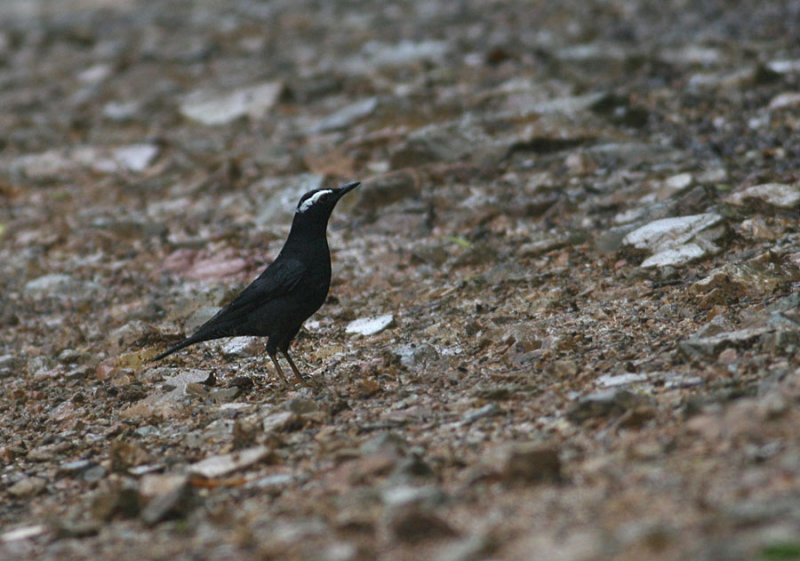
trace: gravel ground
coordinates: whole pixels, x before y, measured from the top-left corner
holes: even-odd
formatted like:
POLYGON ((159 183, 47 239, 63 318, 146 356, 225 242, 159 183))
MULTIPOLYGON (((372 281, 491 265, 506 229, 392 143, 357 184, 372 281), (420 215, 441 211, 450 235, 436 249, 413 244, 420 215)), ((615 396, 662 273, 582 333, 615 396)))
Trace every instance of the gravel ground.
POLYGON ((6 0, 0 10, 0 416, 0 559, 413 561, 778 560, 800 559, 800 227, 800 3, 588 0, 375 2, 253 1, 6 0), (203 322, 276 257, 300 193, 356 179, 364 184, 337 207, 328 230, 335 276, 328 302, 297 337, 293 356, 319 388, 281 386, 260 340, 242 338, 204 343, 155 364, 148 359, 203 322))

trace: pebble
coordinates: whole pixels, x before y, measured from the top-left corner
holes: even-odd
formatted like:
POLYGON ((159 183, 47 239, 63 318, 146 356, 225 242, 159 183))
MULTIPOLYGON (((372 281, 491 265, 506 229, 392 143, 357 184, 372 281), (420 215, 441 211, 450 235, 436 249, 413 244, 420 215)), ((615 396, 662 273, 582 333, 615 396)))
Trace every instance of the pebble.
POLYGON ((24 291, 28 296, 37 297, 41 297, 56 296, 72 289, 79 282, 67 274, 51 273, 36 278, 26 283, 24 287, 24 291))
POLYGON ((392 353, 399 358, 401 365, 407 369, 412 370, 421 365, 439 358, 439 354, 435 347, 427 343, 412 343, 401 345, 393 349, 392 353))
POLYGON ((0 542, 5 543, 28 539, 40 536, 47 532, 48 528, 44 525, 32 525, 30 526, 26 526, 10 530, 0 534, 0 542))
POLYGON ((624 244, 640 250, 658 251, 675 248, 688 242, 701 232, 722 222, 722 216, 712 213, 661 219, 652 222, 633 231, 626 235, 623 241, 624 244))
POLYGON ((127 170, 133 172, 142 172, 146 170, 159 153, 159 148, 151 144, 134 144, 116 148, 112 150, 112 156, 115 163, 127 170))
POLYGON ((490 403, 477 409, 472 409, 466 412, 462 417, 461 424, 466 425, 473 423, 482 418, 498 415, 502 413, 502 409, 495 403, 490 403))
POLYGON ((197 498, 186 476, 182 475, 151 475, 144 478, 141 485, 140 498, 141 503, 147 501, 146 505, 141 511, 140 516, 144 523, 151 526, 165 520, 185 517, 197 504, 197 498))
POLYGON ((63 463, 59 466, 58 471, 61 474, 71 476, 79 475, 95 465, 97 465, 90 460, 85 459, 79 460, 63 463))
MULTIPOLYGON (((370 41, 365 44, 362 50, 371 65, 382 67, 404 66, 425 61, 438 61, 443 59, 449 50, 450 46, 446 41, 429 40, 417 42, 405 40, 395 44, 390 44, 374 41, 370 41)), ((363 71, 363 66, 359 69, 363 71)))
POLYGON ((748 347, 757 342, 765 339, 768 335, 774 331, 772 327, 763 326, 725 332, 710 336, 704 337, 695 337, 687 339, 679 343, 679 349, 686 354, 693 357, 717 357, 721 351, 728 347, 735 348, 739 348, 748 347))
POLYGON ((346 333, 351 334, 355 334, 364 336, 375 335, 394 325, 394 318, 393 314, 385 314, 383 315, 356 319, 350 322, 346 328, 346 333))
POLYGON ((713 242, 720 238, 724 232, 720 229, 711 229, 724 221, 721 216, 713 213, 661 219, 649 223, 627 234, 623 239, 623 245, 641 251, 646 251, 652 254, 641 263, 642 268, 657 268, 681 266, 719 251, 713 242))
POLYGON ((215 95, 202 91, 197 91, 190 94, 184 99, 180 106, 180 111, 183 116, 202 125, 215 126, 227 124, 241 117, 247 116, 252 119, 260 119, 273 107, 283 89, 283 84, 279 82, 264 82, 253 86, 245 87, 223 95, 215 95))
POLYGON ((606 388, 636 383, 648 380, 648 376, 646 374, 624 373, 626 374, 614 375, 602 375, 597 380, 598 385, 606 388))
POLYGON ((771 110, 781 110, 800 106, 800 92, 787 92, 775 96, 770 102, 768 108, 771 110))
POLYGON ((800 183, 794 184, 768 183, 749 187, 741 191, 734 193, 726 198, 725 201, 736 206, 744 206, 754 202, 760 202, 776 208, 788 210, 800 206, 800 183))
POLYGON ((700 259, 707 255, 707 250, 695 243, 690 243, 674 248, 672 248, 661 251, 644 260, 640 266, 643 268, 679 267, 700 259))
POLYGON ((448 522, 439 516, 431 509, 417 504, 411 503, 387 509, 385 521, 389 534, 397 541, 414 544, 432 540, 454 537, 458 535, 448 522))
POLYGON ((0 378, 5 378, 13 375, 16 369, 19 368, 21 361, 15 355, 8 354, 0 356, 0 378))
POLYGON ((47 483, 44 479, 37 477, 28 477, 18 481, 8 488, 8 493, 19 498, 23 498, 37 495, 41 493, 46 489, 47 483))
POLYGON ((579 424, 591 419, 617 417, 628 411, 641 407, 651 405, 651 399, 643 395, 636 394, 625 389, 610 389, 593 393, 580 398, 567 414, 568 420, 579 424))
POLYGON ((268 455, 270 450, 265 446, 257 446, 228 454, 209 457, 188 467, 189 472, 208 478, 215 478, 253 465, 263 460, 268 455))
POLYGON ((247 336, 234 337, 224 342, 221 346, 221 353, 227 358, 240 358, 254 355, 263 350, 263 338, 247 336))
POLYGON ((512 443, 490 452, 495 458, 496 470, 504 482, 511 484, 518 483, 530 484, 545 483, 558 483, 562 478, 559 450, 556 446, 544 443, 512 443))

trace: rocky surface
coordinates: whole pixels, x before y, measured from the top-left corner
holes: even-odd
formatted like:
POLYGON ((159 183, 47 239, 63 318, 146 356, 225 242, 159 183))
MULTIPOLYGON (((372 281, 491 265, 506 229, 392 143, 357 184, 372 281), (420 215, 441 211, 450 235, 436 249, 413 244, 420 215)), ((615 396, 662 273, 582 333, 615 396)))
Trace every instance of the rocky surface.
POLYGON ((374 2, 14 0, 0 8, 0 382, 0 459, 0 559, 411 560, 800 559, 800 228, 800 13, 795 2, 487 1, 374 2), (337 208, 329 228, 335 276, 329 301, 298 336, 293 355, 316 387, 282 387, 258 340, 208 342, 154 365, 147 360, 210 316, 277 255, 298 196, 307 189, 356 179, 364 185, 337 208))

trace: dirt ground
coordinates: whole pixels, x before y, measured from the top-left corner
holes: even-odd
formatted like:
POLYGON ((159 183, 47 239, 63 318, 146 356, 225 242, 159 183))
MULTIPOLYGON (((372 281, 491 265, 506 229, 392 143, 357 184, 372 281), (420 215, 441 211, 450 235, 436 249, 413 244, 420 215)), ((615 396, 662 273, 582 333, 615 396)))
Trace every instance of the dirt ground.
POLYGON ((0 559, 417 561, 800 560, 800 130, 800 4, 792 1, 444 0, 421 2, 5 0, 0 7, 0 272, 0 559), (288 231, 294 206, 303 191, 357 179, 364 183, 337 207, 328 230, 335 276, 328 301, 294 341, 293 357, 319 388, 281 386, 260 340, 241 338, 201 344, 154 364, 149 359, 204 321, 275 258, 288 231))

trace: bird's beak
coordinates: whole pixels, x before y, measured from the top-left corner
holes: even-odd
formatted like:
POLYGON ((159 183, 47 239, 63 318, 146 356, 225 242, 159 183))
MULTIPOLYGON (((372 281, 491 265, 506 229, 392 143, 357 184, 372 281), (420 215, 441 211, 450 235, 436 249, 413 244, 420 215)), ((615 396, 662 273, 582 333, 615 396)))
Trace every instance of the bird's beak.
POLYGON ((338 198, 340 198, 350 191, 354 189, 361 184, 357 181, 355 182, 348 183, 341 186, 337 189, 338 198))

